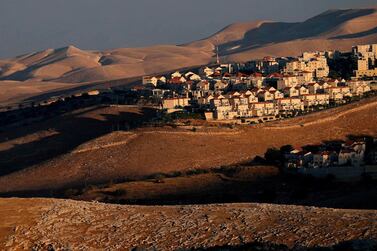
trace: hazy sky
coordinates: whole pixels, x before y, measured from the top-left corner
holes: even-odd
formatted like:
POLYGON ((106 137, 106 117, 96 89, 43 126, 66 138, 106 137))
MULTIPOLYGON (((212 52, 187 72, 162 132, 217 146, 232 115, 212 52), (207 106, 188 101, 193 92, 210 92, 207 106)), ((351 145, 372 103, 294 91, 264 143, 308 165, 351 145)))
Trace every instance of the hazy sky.
POLYGON ((51 48, 57 48, 72 44, 83 49, 106 49, 122 47, 137 47, 163 43, 178 44, 206 37, 231 23, 242 21, 251 21, 257 19, 266 19, 280 21, 301 21, 332 8, 344 8, 365 7, 375 5, 377 0, 185 0, 44 0, 0 0, 0 58, 11 57, 25 53, 51 48))

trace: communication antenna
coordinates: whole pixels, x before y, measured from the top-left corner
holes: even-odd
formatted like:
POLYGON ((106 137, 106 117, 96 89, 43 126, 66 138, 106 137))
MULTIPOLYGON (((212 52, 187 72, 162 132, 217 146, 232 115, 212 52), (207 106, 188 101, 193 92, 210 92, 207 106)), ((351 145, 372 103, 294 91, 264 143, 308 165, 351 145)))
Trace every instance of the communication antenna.
POLYGON ((218 64, 220 64, 219 49, 219 45, 218 47, 219 41, 218 43, 218 38, 216 35, 216 41, 215 39, 216 46, 215 44, 216 48, 216 64, 220 65, 218 64))

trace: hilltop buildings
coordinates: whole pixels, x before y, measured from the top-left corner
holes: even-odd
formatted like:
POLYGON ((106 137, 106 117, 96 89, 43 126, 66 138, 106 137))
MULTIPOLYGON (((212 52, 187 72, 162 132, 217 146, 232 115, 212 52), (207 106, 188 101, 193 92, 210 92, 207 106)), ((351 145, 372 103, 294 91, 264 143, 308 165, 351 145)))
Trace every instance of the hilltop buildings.
POLYGON ((308 146, 306 150, 300 149, 294 149, 288 153, 285 153, 285 168, 322 168, 334 166, 354 166, 358 167, 364 164, 366 149, 366 142, 362 140, 359 141, 348 141, 344 143, 335 142, 331 143, 324 144, 316 146, 308 146), (309 150, 307 149, 312 148, 309 150))
POLYGON ((330 53, 326 52, 304 52, 302 56, 292 60, 286 63, 284 70, 285 73, 294 75, 299 76, 305 73, 307 78, 306 80, 311 77, 320 78, 327 77, 329 74, 329 67, 327 63, 326 55, 330 53))
POLYGON ((357 180, 363 177, 376 177, 377 173, 377 141, 374 137, 351 136, 351 139, 344 141, 338 140, 330 141, 317 145, 309 145, 301 147, 294 147, 287 145, 278 150, 282 156, 284 169, 286 171, 316 177, 328 178, 333 177, 340 180, 357 180))
POLYGON ((352 48, 352 52, 355 59, 355 63, 356 69, 354 72, 356 78, 367 76, 365 77, 376 77, 377 75, 377 44, 373 44, 369 45, 359 45, 352 48))
MULTIPOLYGON (((330 71, 327 60, 334 57, 334 52, 304 52, 299 58, 278 58, 266 57, 261 60, 250 61, 242 67, 238 64, 226 64, 202 67, 196 71, 182 72, 177 71, 167 76, 147 76, 143 78, 143 84, 150 87, 154 96, 161 99, 161 107, 169 112, 188 107, 192 111, 200 111, 205 113, 207 119, 211 120, 228 121, 242 120, 246 122, 278 119, 282 117, 295 115, 315 109, 323 109, 331 105, 344 103, 355 97, 362 96, 371 91, 370 82, 356 78, 351 80, 337 79, 332 79, 328 77, 330 71), (252 72, 243 71, 239 69, 247 69, 252 72)), ((366 67, 364 62, 367 58, 369 68, 377 63, 376 45, 358 46, 354 48, 354 53, 358 55, 361 66, 366 67)))

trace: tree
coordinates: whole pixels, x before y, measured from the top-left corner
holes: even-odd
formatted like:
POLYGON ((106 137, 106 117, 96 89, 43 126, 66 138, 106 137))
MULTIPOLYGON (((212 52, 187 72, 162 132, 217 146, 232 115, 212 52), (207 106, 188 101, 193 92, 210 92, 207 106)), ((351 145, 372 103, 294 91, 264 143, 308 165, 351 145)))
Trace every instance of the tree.
POLYGON ((282 164, 283 158, 283 156, 279 149, 273 148, 268 148, 264 156, 266 160, 267 163, 274 164, 282 164))
POLYGON ((280 152, 283 153, 289 153, 294 150, 293 146, 291 145, 285 145, 281 147, 280 148, 280 152))

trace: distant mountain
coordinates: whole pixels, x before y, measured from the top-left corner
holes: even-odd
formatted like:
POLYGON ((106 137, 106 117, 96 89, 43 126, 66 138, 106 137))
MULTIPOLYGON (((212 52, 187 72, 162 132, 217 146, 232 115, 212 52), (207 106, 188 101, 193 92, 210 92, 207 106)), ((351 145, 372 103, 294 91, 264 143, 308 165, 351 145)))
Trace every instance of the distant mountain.
POLYGON ((244 61, 253 58, 259 58, 266 55, 277 56, 298 55, 304 51, 319 50, 349 50, 354 44, 377 43, 377 8, 364 9, 330 10, 303 22, 291 23, 263 21, 231 25, 223 30, 206 39, 188 44, 187 46, 202 49, 206 49, 215 44, 219 45, 220 54, 225 60, 232 61, 244 61))
POLYGON ((303 22, 290 23, 267 21, 258 21, 233 24, 205 39, 182 45, 163 45, 144 48, 127 48, 110 50, 101 52, 97 51, 83 51, 73 46, 57 49, 52 49, 25 55, 12 59, 0 60, 0 80, 30 81, 37 82, 42 81, 69 83, 79 83, 133 77, 213 62, 215 46, 219 45, 219 50, 223 61, 244 61, 265 56, 296 56, 304 51, 337 49, 342 50, 349 50, 354 44, 377 43, 377 8, 364 9, 330 10, 303 22))
POLYGON ((57 49, 50 49, 35 53, 20 56, 14 59, 0 61, 0 67, 2 70, 0 77, 4 80, 9 80, 26 81, 24 80, 76 83, 115 79, 132 77, 141 75, 166 71, 187 66, 204 64, 210 61, 212 57, 212 52, 204 52, 195 48, 167 45, 163 45, 144 48, 129 48, 111 50, 102 52, 81 50, 73 46, 57 49))

